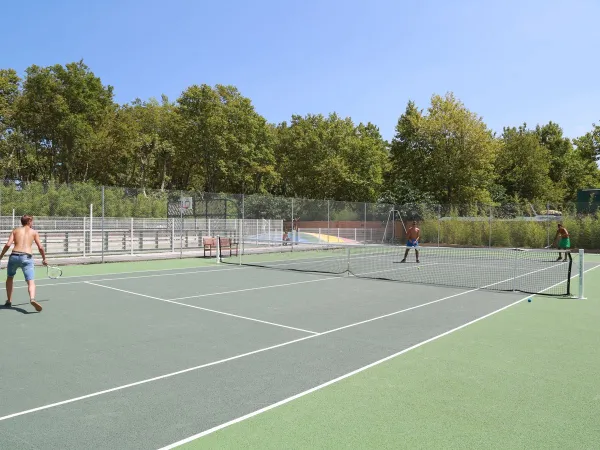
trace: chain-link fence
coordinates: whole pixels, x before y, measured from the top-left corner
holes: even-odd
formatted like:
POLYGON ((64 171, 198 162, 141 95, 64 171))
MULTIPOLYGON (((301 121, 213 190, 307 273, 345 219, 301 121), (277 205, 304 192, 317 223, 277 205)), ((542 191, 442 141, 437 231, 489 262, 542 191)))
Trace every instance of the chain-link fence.
POLYGON ((557 222, 562 222, 570 233, 573 247, 600 250, 600 207, 591 203, 553 204, 463 205, 413 204, 395 205, 380 203, 346 202, 279 197, 270 195, 242 195, 93 186, 89 184, 63 185, 6 181, 0 185, 0 239, 6 239, 11 230, 20 224, 20 217, 25 214, 34 215, 34 224, 49 255, 53 257, 69 257, 78 262, 155 258, 216 256, 216 236, 228 238, 232 253, 256 252, 267 246, 273 250, 292 251, 303 246, 375 245, 404 244, 407 231, 414 220, 421 231, 421 244, 427 246, 500 247, 542 248, 554 243, 557 222))

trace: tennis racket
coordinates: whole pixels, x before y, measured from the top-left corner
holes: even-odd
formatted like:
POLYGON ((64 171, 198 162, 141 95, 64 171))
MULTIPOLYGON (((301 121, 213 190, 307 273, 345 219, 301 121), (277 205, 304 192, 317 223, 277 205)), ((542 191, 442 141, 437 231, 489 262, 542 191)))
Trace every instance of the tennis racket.
POLYGON ((62 275, 62 269, 56 266, 49 266, 48 264, 47 269, 47 274, 48 278, 53 279, 57 279, 61 277, 62 275))

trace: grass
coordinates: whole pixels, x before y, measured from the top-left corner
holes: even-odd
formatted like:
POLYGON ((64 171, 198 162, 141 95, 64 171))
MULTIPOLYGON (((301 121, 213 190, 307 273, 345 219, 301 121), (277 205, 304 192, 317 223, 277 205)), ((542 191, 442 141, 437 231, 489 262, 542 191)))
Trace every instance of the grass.
MULTIPOLYGON (((408 353, 316 392, 182 446, 185 450, 242 448, 249 449, 435 448, 562 449, 597 448, 600 437, 597 421, 600 416, 600 389, 597 377, 600 367, 597 349, 600 344, 600 275, 600 267, 586 276, 586 301, 535 297, 532 303, 522 302, 502 312, 408 353)), ((600 261, 597 255, 590 255, 587 261, 600 261)))

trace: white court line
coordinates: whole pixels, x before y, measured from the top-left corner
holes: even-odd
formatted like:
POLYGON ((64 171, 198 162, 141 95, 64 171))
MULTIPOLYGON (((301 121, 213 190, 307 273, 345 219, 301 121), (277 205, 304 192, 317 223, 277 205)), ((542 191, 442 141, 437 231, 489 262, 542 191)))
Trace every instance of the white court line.
POLYGON ((87 281, 86 283, 91 285, 121 292, 129 294, 152 299, 168 303, 176 304, 182 306, 228 316, 261 323, 302 332, 316 335, 319 333, 285 325, 248 317, 225 312, 201 307, 183 303, 172 300, 169 300, 134 292, 108 286, 95 283, 96 282, 87 281))
MULTIPOLYGON (((250 413, 214 427, 159 449, 160 450, 170 450, 235 424, 251 418, 317 391, 345 379, 376 366, 395 358, 410 351, 448 335, 487 318, 522 302, 531 296, 525 296, 525 297, 485 315, 440 334, 412 346, 396 353, 364 366, 317 386, 250 413)), ((600 267, 600 264, 585 271, 585 273, 600 267)), ((550 289, 565 281, 546 288, 550 289)), ((578 274, 570 278, 578 278, 578 274)))
MULTIPOLYGON (((27 410, 0 417, 0 422, 5 420, 48 409, 90 398, 118 391, 132 387, 168 378, 193 371, 239 359, 248 356, 293 344, 299 342, 335 332, 336 331, 365 323, 367 321, 363 321, 348 325, 343 327, 303 337, 253 351, 205 364, 151 378, 128 384, 105 390, 70 399, 27 410)), ((412 307, 401 311, 407 311, 411 310, 444 300, 445 298, 412 307)), ((373 321, 380 318, 389 317, 391 313, 386 315, 366 320, 373 321)), ((450 297, 465 294, 472 291, 468 291, 461 294, 456 294, 450 297)), ((392 314, 401 314, 400 310, 392 314)))
POLYGON ((296 282, 265 286, 257 287, 228 291, 201 294, 170 299, 170 301, 184 300, 187 299, 207 297, 214 296, 244 292, 282 287, 291 286, 301 284, 311 283, 324 281, 329 280, 341 279, 342 277, 336 276, 338 277, 327 277, 296 282))
MULTIPOLYGON (((118 391, 148 383, 168 378, 189 372, 224 363, 267 351, 278 348, 290 345, 294 343, 303 341, 338 331, 340 329, 336 329, 321 333, 300 338, 264 348, 209 363, 170 373, 128 384, 74 398, 30 409, 0 417, 0 422, 5 420, 68 404, 106 394, 118 391)), ((509 307, 520 302, 529 297, 528 295, 520 300, 473 321, 461 326, 464 327, 479 320, 509 307)), ((249 415, 221 425, 219 429, 250 417, 249 415)), ((269 409, 272 409, 275 405, 255 412, 250 414, 256 415, 269 409)), ((364 320, 355 324, 346 325, 344 328, 348 328, 362 324, 364 320)), ((294 398, 291 398, 273 405, 282 404, 294 398)), ((444 333, 445 335, 457 330, 458 328, 444 333)), ((585 273, 600 266, 599 265, 585 271, 585 273)), ((389 313, 379 318, 390 317, 389 313)), ((185 442, 180 440, 176 445, 180 445, 185 442)), ((305 394, 301 393, 294 397, 296 398, 305 394)), ((571 279, 579 277, 576 273, 571 279)), ((472 291, 466 291, 458 295, 465 294, 472 291)), ((370 321, 378 320, 377 317, 369 320, 370 321)), ((415 309, 419 307, 418 305, 410 309, 415 309)), ((431 303, 429 302, 420 306, 424 306, 431 303)), ((430 341, 436 339, 434 336, 430 341)), ((212 431, 217 431, 215 427, 212 431)), ((164 448, 174 448, 172 446, 164 448)), ((409 351, 405 348, 404 352, 409 351)), ((436 301, 443 301, 441 299, 436 301)), ((549 289, 555 286, 551 286, 549 289)))
MULTIPOLYGON (((175 276, 191 274, 197 274, 217 272, 230 271, 246 269, 245 267, 236 267, 234 268, 190 271, 184 272, 171 273, 148 275, 125 277, 108 278, 91 280, 92 281, 97 281, 101 282, 104 281, 125 280, 147 278, 159 277, 168 276, 175 276)), ((79 284, 83 284, 89 282, 86 280, 81 280, 79 281, 65 282, 42 284, 37 284, 37 287, 46 287, 66 285, 79 284)), ((27 286, 15 286, 15 289, 27 288, 27 286)), ((105 274, 95 275, 96 276, 100 276, 105 274)), ((72 277, 68 277, 68 279, 72 277)))

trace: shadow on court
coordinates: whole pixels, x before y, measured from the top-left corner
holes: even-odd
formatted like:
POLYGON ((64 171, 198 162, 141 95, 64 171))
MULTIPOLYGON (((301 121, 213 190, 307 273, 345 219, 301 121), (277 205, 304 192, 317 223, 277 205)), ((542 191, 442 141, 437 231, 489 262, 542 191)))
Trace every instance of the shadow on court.
MULTIPOLYGON (((20 308, 20 306, 26 306, 31 304, 27 301, 26 303, 22 303, 14 304, 14 303, 9 307, 3 305, 5 304, 0 304, 0 311, 4 310, 9 311, 14 311, 23 314, 39 314, 40 312, 33 310, 34 311, 27 310, 23 308, 20 308)), ((46 302, 49 300, 45 299, 47 300, 35 300, 39 303, 46 302)), ((33 308, 33 306, 30 307, 33 308)))

